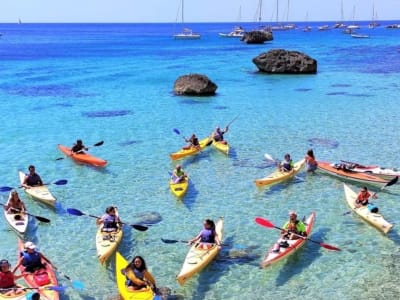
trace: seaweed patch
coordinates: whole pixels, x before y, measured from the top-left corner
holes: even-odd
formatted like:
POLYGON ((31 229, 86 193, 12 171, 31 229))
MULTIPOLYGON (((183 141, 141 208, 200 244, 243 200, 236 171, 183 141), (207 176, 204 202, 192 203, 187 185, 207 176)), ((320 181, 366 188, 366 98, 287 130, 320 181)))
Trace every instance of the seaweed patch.
POLYGON ((328 139, 320 138, 311 138, 307 140, 309 142, 310 146, 322 146, 334 149, 335 147, 336 149, 339 145, 340 144, 336 141, 328 139))
POLYGON ((127 115, 131 113, 131 111, 129 110, 113 110, 109 111, 103 111, 85 112, 81 114, 84 116, 90 118, 98 118, 115 117, 127 115))

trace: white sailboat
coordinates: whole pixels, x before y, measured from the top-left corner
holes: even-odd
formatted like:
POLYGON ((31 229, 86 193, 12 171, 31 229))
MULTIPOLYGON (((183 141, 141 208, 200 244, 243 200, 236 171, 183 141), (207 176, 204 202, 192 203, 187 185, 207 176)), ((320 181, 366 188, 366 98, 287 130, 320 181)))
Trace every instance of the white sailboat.
MULTIPOLYGON (((191 40, 196 39, 200 39, 201 35, 197 33, 195 33, 189 28, 183 27, 182 32, 180 33, 174 34, 173 37, 175 39, 187 39, 191 40)), ((181 3, 181 22, 183 26, 184 24, 184 0, 182 0, 181 3)), ((179 13, 179 10, 178 11, 179 13)))
MULTIPOLYGON (((227 33, 219 33, 219 36, 222 37, 227 37, 238 38, 243 37, 245 30, 241 27, 243 26, 236 25, 231 32, 227 33)), ((239 8, 238 23, 241 21, 241 7, 239 8)))

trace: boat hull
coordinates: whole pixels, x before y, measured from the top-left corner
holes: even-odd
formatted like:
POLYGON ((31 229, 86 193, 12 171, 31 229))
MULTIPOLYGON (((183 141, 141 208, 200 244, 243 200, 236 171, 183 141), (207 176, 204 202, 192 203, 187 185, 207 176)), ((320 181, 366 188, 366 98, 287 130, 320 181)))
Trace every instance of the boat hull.
MULTIPOLYGON (((51 193, 47 187, 47 186, 43 185, 41 186, 36 186, 28 188, 23 188, 25 192, 26 193, 34 199, 40 202, 55 208, 56 199, 51 193)), ((21 171, 19 171, 19 177, 21 185, 23 184, 26 174, 21 171)))
POLYGON ((102 231, 102 226, 99 226, 97 231, 96 234, 96 244, 97 256, 101 264, 104 264, 109 257, 115 252, 117 248, 119 243, 121 242, 123 235, 123 230, 120 228, 118 231, 114 232, 106 232, 102 231))
POLYGON ((205 138, 199 142, 199 147, 192 147, 188 149, 185 149, 183 148, 176 152, 170 154, 170 158, 173 160, 177 160, 185 157, 190 156, 197 154, 202 150, 209 145, 210 141, 210 138, 208 137, 206 138, 205 138))
MULTIPOLYGON (((21 236, 25 234, 28 227, 29 221, 29 216, 25 214, 20 212, 14 213, 8 213, 4 206, 4 215, 7 222, 11 228, 15 231, 21 236)), ((11 191, 10 193, 6 204, 7 206, 9 202, 11 197, 11 191)))
MULTIPOLYGON (((28 293, 26 290, 22 293, 22 294, 14 296, 5 296, 5 295, 0 293, 0 300, 27 300, 28 298, 26 297, 28 293)), ((21 289, 25 288, 21 285, 17 284, 17 287, 21 289)))
MULTIPOLYGON (((199 272, 209 264, 216 256, 219 252, 221 248, 214 244, 208 249, 197 249, 197 243, 191 246, 187 254, 182 267, 177 277, 177 282, 181 285, 185 284, 186 281, 199 272)), ((223 218, 221 217, 216 224, 216 232, 221 241, 222 240, 223 228, 223 218)))
POLYGON ((104 167, 107 165, 107 161, 100 158, 98 158, 87 153, 83 154, 77 153, 72 153, 71 148, 64 146, 59 144, 58 147, 61 152, 72 159, 78 163, 81 163, 90 165, 96 167, 104 167))
POLYGON ((265 177, 260 179, 256 179, 255 182, 256 186, 261 187, 279 183, 292 178, 298 174, 304 166, 305 164, 305 160, 303 159, 294 164, 294 168, 290 171, 288 172, 284 172, 278 169, 276 171, 269 175, 265 177))
POLYGON ((374 213, 370 212, 367 206, 362 206, 358 208, 355 207, 355 200, 358 194, 352 190, 348 185, 344 184, 344 190, 346 201, 352 210, 354 212, 364 220, 379 230, 386 234, 390 231, 393 225, 384 219, 382 215, 378 213, 374 213))
POLYGON ((155 295, 151 288, 149 286, 145 289, 134 291, 128 290, 125 285, 126 279, 125 275, 121 272, 128 264, 128 262, 117 250, 116 255, 116 276, 117 286, 122 300, 152 300, 155 295))
POLYGON ((184 181, 176 183, 172 180, 169 181, 169 186, 172 193, 173 194, 177 197, 179 198, 183 197, 186 193, 188 189, 189 183, 189 179, 187 176, 184 181))
POLYGON ((218 150, 227 155, 229 155, 229 148, 230 148, 228 143, 224 143, 220 141, 217 141, 213 140, 212 145, 214 148, 218 150))

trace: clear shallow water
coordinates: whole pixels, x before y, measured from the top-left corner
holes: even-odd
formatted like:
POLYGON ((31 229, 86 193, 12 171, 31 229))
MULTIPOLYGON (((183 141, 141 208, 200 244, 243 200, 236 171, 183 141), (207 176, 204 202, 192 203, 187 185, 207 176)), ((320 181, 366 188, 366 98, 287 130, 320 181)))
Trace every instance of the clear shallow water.
MULTIPOLYGON (((68 178, 68 185, 50 187, 61 204, 55 212, 22 195, 31 213, 52 219, 50 225, 34 223, 27 239, 33 239, 47 256, 68 276, 85 284, 83 292, 69 288, 61 299, 106 299, 117 295, 113 261, 103 268, 97 261, 94 242, 96 227, 92 218, 71 216, 65 213, 65 208, 73 207, 94 215, 101 215, 108 204, 118 205, 122 219, 130 224, 159 213, 163 220, 144 233, 125 228, 123 241, 118 249, 125 256, 143 255, 160 286, 167 286, 186 299, 262 299, 266 297, 324 299, 394 298, 398 293, 398 261, 400 239, 396 225, 387 238, 353 215, 341 215, 348 210, 340 181, 323 175, 301 174, 293 181, 266 189, 257 189, 252 181, 274 171, 272 165, 264 160, 264 152, 280 159, 288 151, 295 160, 301 159, 308 148, 313 147, 318 159, 333 161, 344 159, 369 164, 400 167, 397 145, 399 138, 398 123, 399 31, 380 28, 369 31, 371 39, 353 39, 339 31, 305 33, 301 31, 275 32, 273 42, 262 45, 246 45, 234 39, 219 38, 216 33, 230 31, 234 24, 195 24, 193 29, 202 33, 202 39, 197 41, 173 41, 170 36, 173 30, 172 24, 45 25, 44 24, 1 25, 0 106, 3 114, 0 143, 1 186, 17 186, 17 171, 33 163, 45 181, 68 178), (286 219, 288 209, 296 209, 302 217, 315 210, 317 216, 311 239, 341 247, 342 253, 331 252, 311 242, 291 258, 265 270, 258 269, 259 262, 280 233, 276 230, 263 228, 255 224, 254 217, 261 215, 280 227, 286 219), (183 287, 178 286, 175 279, 188 249, 183 243, 163 244, 159 238, 189 239, 199 232, 203 218, 225 217, 224 242, 232 246, 225 247, 217 260, 183 287), (185 137, 194 132, 201 137, 208 135, 216 125, 224 126, 239 114, 226 136, 233 149, 229 158, 209 148, 196 157, 181 161, 192 181, 184 201, 177 201, 168 190, 168 173, 174 166, 167 155, 183 146, 183 138, 172 131, 176 127, 185 137), (274 76, 259 74, 250 59, 273 47, 302 51, 318 60, 318 74, 309 76, 274 76), (205 74, 218 85, 217 96, 209 98, 176 97, 171 93, 176 77, 193 72, 205 74), (101 170, 75 164, 67 159, 55 161, 61 154, 56 147, 58 143, 70 145, 80 137, 88 146, 104 139, 104 146, 91 148, 90 152, 109 161, 109 165, 101 170)), ((400 188, 396 185, 381 193, 377 202, 386 218, 398 224, 400 188)), ((16 235, 0 219, 0 255, 16 262, 16 235)), ((59 276, 61 285, 69 282, 59 276)))

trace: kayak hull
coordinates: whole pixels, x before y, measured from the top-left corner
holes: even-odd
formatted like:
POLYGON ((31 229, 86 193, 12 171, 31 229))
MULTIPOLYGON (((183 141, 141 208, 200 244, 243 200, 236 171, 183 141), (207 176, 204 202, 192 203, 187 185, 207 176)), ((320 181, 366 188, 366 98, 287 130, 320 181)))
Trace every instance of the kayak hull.
POLYGON ((96 233, 96 244, 97 256, 101 264, 104 264, 107 260, 116 250, 123 237, 123 232, 122 228, 119 228, 119 230, 115 232, 106 232, 102 231, 102 225, 97 228, 98 229, 96 233))
POLYGON ((190 147, 189 149, 185 149, 183 148, 176 152, 170 154, 170 158, 173 160, 177 160, 188 156, 192 156, 197 154, 206 147, 208 146, 211 141, 209 137, 207 137, 200 141, 199 142, 200 145, 197 147, 190 147))
POLYGON ((121 272, 128 264, 128 262, 117 250, 116 255, 116 277, 117 285, 121 299, 126 300, 152 300, 155 294, 149 286, 145 289, 140 290, 136 291, 132 291, 127 289, 125 283, 126 279, 125 275, 121 272))
MULTIPOLYGON (((35 186, 28 188, 23 188, 25 193, 32 197, 34 199, 40 202, 55 208, 56 200, 56 198, 52 195, 47 186, 43 185, 41 186, 35 186)), ((21 185, 23 184, 26 174, 21 171, 19 171, 19 177, 21 185)))
MULTIPOLYGON (((216 256, 219 253, 220 249, 216 244, 212 244, 209 249, 197 249, 197 243, 191 246, 187 254, 182 267, 178 275, 177 276, 177 280, 180 285, 183 285, 189 279, 194 275, 199 272, 209 264, 216 256)), ((223 219, 224 218, 220 217, 216 224, 216 232, 221 241, 222 240, 223 228, 223 219)))
MULTIPOLYGON (((0 300, 27 300, 28 298, 26 297, 28 293, 26 290, 21 293, 21 294, 13 296, 5 296, 5 295, 0 293, 0 300)), ((22 289, 25 287, 17 283, 16 287, 22 289)))
POLYGON ((271 174, 265 177, 260 179, 256 179, 255 182, 256 186, 261 187, 276 184, 290 179, 297 175, 305 165, 305 160, 303 159, 294 164, 294 168, 290 171, 288 172, 284 172, 278 169, 271 174))
MULTIPOLYGON (((59 300, 59 294, 56 290, 46 289, 46 287, 58 286, 58 281, 56 277, 55 273, 50 264, 43 260, 42 259, 42 264, 46 265, 45 272, 47 273, 49 281, 47 284, 40 285, 36 283, 35 279, 35 275, 32 273, 26 273, 23 278, 25 281, 28 287, 35 288, 41 288, 37 290, 41 297, 40 299, 53 300, 59 300)), ((24 249, 24 244, 22 240, 18 238, 18 259, 20 254, 24 249)), ((19 268, 19 272, 23 273, 25 267, 21 265, 19 268)))
POLYGON ((391 180, 396 177, 399 176, 400 178, 400 171, 394 168, 387 168, 381 167, 377 165, 370 165, 368 166, 359 164, 359 163, 350 162, 341 160, 341 162, 342 162, 347 165, 350 169, 351 170, 355 172, 364 173, 368 174, 382 178, 386 180, 391 180))
POLYGON ((182 198, 186 193, 188 189, 189 183, 189 179, 187 176, 184 180, 184 181, 176 183, 172 180, 169 181, 169 186, 171 191, 173 195, 179 198, 182 198))
POLYGON ((393 225, 384 219, 382 215, 378 213, 374 213, 370 212, 367 206, 362 206, 358 208, 355 207, 355 200, 358 194, 352 190, 348 185, 344 184, 344 191, 347 204, 349 205, 353 212, 357 214, 362 219, 376 228, 386 234, 390 231, 393 225))
MULTIPOLYGON (((28 227, 29 221, 29 216, 24 213, 19 212, 15 213, 8 213, 4 206, 4 215, 7 222, 11 228, 15 231, 21 236, 23 236, 26 232, 28 227)), ((9 202, 11 197, 11 191, 10 193, 6 204, 7 206, 9 202)))
POLYGON ((212 145, 214 148, 227 155, 229 155, 229 151, 230 149, 229 144, 225 141, 215 141, 213 138, 212 143, 212 145))
MULTIPOLYGON (((263 268, 270 266, 275 263, 283 259, 288 257, 294 253, 299 249, 306 243, 307 239, 300 238, 296 240, 286 240, 290 246, 286 248, 282 247, 281 246, 278 252, 274 252, 274 245, 269 249, 260 265, 263 268)), ((307 236, 309 236, 315 221, 315 212, 312 212, 306 220, 305 222, 306 228, 307 236)), ((278 243, 282 240, 279 238, 276 243, 278 243)))
POLYGON ((58 147, 61 152, 72 159, 78 163, 92 165, 90 166, 99 167, 104 167, 107 165, 107 161, 100 158, 98 158, 87 153, 82 154, 78 153, 72 153, 71 148, 64 146, 59 144, 58 147))

